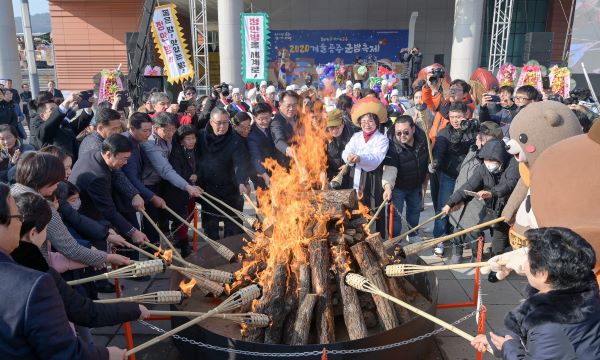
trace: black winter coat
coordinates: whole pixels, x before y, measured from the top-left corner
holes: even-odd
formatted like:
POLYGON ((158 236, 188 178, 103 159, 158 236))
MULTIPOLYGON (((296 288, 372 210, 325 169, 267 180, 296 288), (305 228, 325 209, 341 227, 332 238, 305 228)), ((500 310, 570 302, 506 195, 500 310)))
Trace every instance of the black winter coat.
POLYGON ((58 106, 52 112, 46 121, 42 121, 37 114, 31 119, 30 124, 31 135, 30 140, 31 144, 38 149, 48 145, 54 145, 59 147, 73 156, 75 161, 78 154, 78 149, 79 145, 76 136, 87 127, 92 119, 93 114, 88 114, 84 109, 77 117, 71 121, 65 121, 66 114, 62 114, 58 106))
MULTIPOLYGON (((196 150, 187 151, 174 137, 174 139, 171 152, 169 156, 169 162, 175 171, 184 179, 189 182, 190 176, 197 173, 197 169, 198 163, 197 159, 198 155, 196 150)), ((176 210, 181 217, 187 218, 187 204, 190 198, 189 193, 186 191, 174 186, 169 181, 161 181, 162 189, 165 201, 170 208, 176 210)))
POLYGON ((429 159, 425 134, 419 127, 415 127, 414 142, 412 147, 407 146, 399 142, 396 138, 392 131, 389 133, 390 143, 383 165, 397 168, 397 173, 395 187, 404 190, 412 190, 422 186, 428 171, 428 163, 429 159))
POLYGON ((600 359, 600 301, 598 285, 591 271, 584 286, 533 294, 521 304, 506 315, 504 322, 507 332, 513 339, 505 342, 500 356, 508 360, 518 359, 593 360, 600 359))
POLYGON ((447 175, 454 178, 458 177, 461 165, 463 161, 470 149, 471 145, 475 145, 475 138, 473 133, 463 131, 459 129, 454 129, 450 124, 438 133, 432 152, 436 169, 442 171, 447 175))
MULTIPOLYGON (((480 159, 496 160, 502 163, 501 172, 493 174, 488 171, 485 165, 481 164, 475 169, 473 175, 469 178, 465 184, 451 195, 447 203, 451 207, 460 202, 465 202, 473 198, 465 194, 464 190, 477 191, 485 190, 492 192, 492 197, 485 200, 486 207, 491 216, 495 217, 499 216, 507 201, 520 178, 517 161, 506 152, 503 141, 495 139, 491 139, 482 147, 477 156, 480 159)), ((480 201, 476 199, 471 201, 480 201)))
POLYGON ((90 299, 85 297, 68 285, 58 272, 49 266, 38 248, 34 244, 21 241, 16 249, 11 253, 11 257, 18 263, 26 267, 47 273, 52 276, 61 296, 68 319, 76 325, 93 328, 98 327, 117 325, 125 322, 139 319, 141 313, 138 305, 134 303, 104 304, 95 303, 90 299))
POLYGON ((108 359, 108 353, 107 348, 89 344, 76 337, 69 326, 63 302, 51 275, 19 265, 8 255, 0 251, 0 291, 2 298, 0 305, 0 358, 25 360, 32 359, 48 359, 52 360, 73 359, 91 360, 96 359, 108 359))
POLYGON ((2 100, 0 103, 0 124, 6 124, 12 126, 16 129, 18 128, 18 118, 15 111, 15 106, 19 106, 12 101, 8 102, 9 101, 2 100))
POLYGON ((283 166, 289 167, 289 160, 285 154, 286 150, 292 143, 292 138, 295 133, 294 127, 291 123, 287 121, 285 117, 279 113, 274 116, 270 125, 270 129, 273 140, 275 147, 281 154, 280 158, 284 161, 283 166))
POLYGON ((200 131, 206 126, 210 119, 210 114, 216 105, 217 100, 209 96, 202 110, 203 111, 198 112, 197 115, 197 130, 200 131))
POLYGON ((245 170, 249 161, 249 157, 244 142, 230 126, 226 134, 219 136, 215 135, 211 126, 209 124, 200 132, 198 140, 198 170, 199 186, 212 195, 224 200, 235 198, 239 198, 239 184, 245 184, 248 176, 245 170))
MULTIPOLYGON (((343 124, 345 125, 342 133, 339 137, 331 139, 327 145, 327 175, 330 180, 337 175, 341 166, 346 165, 342 157, 342 153, 355 132, 353 128, 349 127, 348 124, 343 124)), ((348 189, 352 188, 352 181, 354 172, 352 167, 343 178, 340 189, 348 189)))

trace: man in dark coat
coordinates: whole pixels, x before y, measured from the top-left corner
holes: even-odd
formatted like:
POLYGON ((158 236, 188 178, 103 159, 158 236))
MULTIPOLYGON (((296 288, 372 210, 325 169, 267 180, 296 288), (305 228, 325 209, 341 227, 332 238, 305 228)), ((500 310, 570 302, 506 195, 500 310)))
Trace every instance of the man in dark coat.
POLYGON ((47 91, 52 97, 53 98, 64 99, 63 93, 58 89, 55 87, 56 85, 54 81, 49 81, 47 85, 47 91))
POLYGON ((504 320, 505 329, 498 332, 478 335, 471 343, 474 348, 481 352, 491 347, 495 356, 508 360, 525 359, 555 359, 559 360, 578 359, 600 359, 600 300, 598 284, 594 275, 596 256, 592 247, 586 240, 570 229, 555 227, 528 230, 525 234, 528 240, 528 251, 523 267, 530 289, 527 299, 507 314, 504 320))
POLYGON ((19 246, 22 218, 7 185, 0 184, 0 288, 3 298, 0 308, 0 358, 7 359, 107 359, 110 354, 124 356, 124 351, 116 348, 109 349, 88 344, 76 337, 69 325, 62 301, 52 277, 48 274, 19 265, 8 255, 19 246))
POLYGON ((18 119, 15 110, 14 106, 15 106, 14 102, 10 101, 6 101, 4 97, 4 93, 9 90, 4 89, 0 91, 0 124, 6 124, 12 126, 16 129, 18 128, 18 119))
POLYGON ((281 164, 289 167, 290 159, 295 156, 294 149, 291 147, 292 143, 292 137, 296 134, 298 125, 298 105, 299 97, 294 91, 287 91, 283 93, 279 112, 274 117, 270 125, 271 132, 276 149, 283 155, 284 163, 281 164))
MULTIPOLYGON (((393 201, 394 208, 392 237, 400 235, 402 226, 402 211, 406 202, 406 218, 408 225, 412 228, 418 225, 420 216, 422 195, 422 186, 427 174, 429 158, 425 132, 418 127, 409 115, 400 115, 394 125, 394 131, 389 131, 390 144, 384 162, 384 170, 382 181, 384 192, 383 199, 389 201, 393 201)), ((409 236, 409 242, 419 241, 418 234, 413 232, 409 236)))
MULTIPOLYGON (((210 123, 200 133, 198 139, 198 167, 199 184, 206 192, 222 200, 232 207, 241 211, 243 210, 243 198, 239 195, 243 193, 250 194, 246 184, 247 175, 244 170, 248 161, 248 155, 241 139, 231 127, 229 117, 226 111, 220 108, 215 108, 211 113, 210 123)), ((220 216, 218 211, 202 201, 202 223, 207 236, 213 239, 219 239, 219 221, 224 220, 224 237, 241 233, 241 229, 229 220, 220 216)))
POLYGON ((341 168, 346 164, 342 158, 342 152, 352 136, 354 135, 354 128, 345 123, 344 118, 344 112, 339 109, 335 109, 328 113, 327 130, 332 136, 327 145, 327 175, 330 180, 336 176, 341 171, 345 171, 342 181, 339 185, 338 189, 351 189, 353 185, 352 183, 353 173, 349 167, 341 168))
POLYGON ((252 124, 250 132, 248 136, 247 141, 251 163, 251 171, 255 174, 249 174, 251 178, 257 180, 256 186, 266 188, 270 186, 270 175, 267 169, 262 165, 266 158, 272 158, 278 160, 278 162, 283 161, 281 154, 275 148, 271 132, 270 125, 272 116, 270 107, 266 104, 262 103, 257 103, 253 108, 254 123, 252 124))
POLYGON ((80 195, 82 200, 81 213, 94 219, 104 219, 110 222, 121 235, 131 238, 135 243, 140 244, 148 241, 147 237, 134 226, 117 210, 111 194, 113 194, 112 171, 120 169, 126 164, 132 149, 129 141, 123 135, 115 134, 104 140, 102 151, 84 153, 80 161, 76 162, 69 180, 81 189, 80 195))
MULTIPOLYGON (((507 201, 520 177, 516 159, 506 152, 504 142, 497 139, 491 139, 482 147, 477 156, 483 162, 475 170, 473 174, 466 183, 451 195, 441 211, 447 214, 453 209, 457 209, 468 201, 485 201, 485 216, 480 221, 492 220, 499 217, 507 201), (464 191, 477 192, 477 200, 464 191)), ((492 255, 502 254, 509 245, 508 233, 510 228, 507 223, 501 222, 491 227, 492 237, 492 255)), ((462 257, 462 248, 455 251, 450 261, 455 263, 460 261, 462 257)))
POLYGON ((70 108, 80 100, 79 96, 75 93, 70 95, 58 106, 48 98, 44 98, 42 102, 38 103, 37 114, 31 120, 31 134, 30 141, 32 145, 39 149, 47 145, 54 145, 59 147, 64 151, 72 155, 75 162, 78 152, 78 144, 76 136, 88 126, 93 116, 92 108, 87 108, 80 112, 76 118, 70 121, 65 118, 70 108))
POLYGON ((232 118, 239 112, 250 112, 250 106, 246 103, 242 101, 242 94, 239 88, 234 88, 232 91, 232 100, 226 108, 231 118, 232 118))

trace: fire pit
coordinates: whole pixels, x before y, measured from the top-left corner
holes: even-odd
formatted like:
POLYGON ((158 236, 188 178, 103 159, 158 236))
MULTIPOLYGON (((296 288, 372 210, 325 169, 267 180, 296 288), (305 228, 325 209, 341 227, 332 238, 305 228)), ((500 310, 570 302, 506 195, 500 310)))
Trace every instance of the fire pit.
MULTIPOLYGON (((355 340, 349 340, 341 313, 335 313, 335 330, 336 342, 328 344, 284 345, 253 342, 242 340, 239 325, 220 319, 209 319, 178 334, 188 339, 224 348, 263 353, 281 353, 319 351, 326 347, 328 351, 362 349, 390 344, 417 337, 433 330, 434 326, 430 321, 411 315, 410 319, 390 330, 370 329, 368 336, 355 340)), ((417 274, 407 278, 417 295, 412 304, 434 315, 438 292, 437 278, 433 272, 417 274)), ((200 358, 213 359, 259 359, 264 357, 259 355, 231 354, 227 352, 211 349, 174 339, 183 359, 196 359, 200 358)), ((371 354, 382 359, 397 359, 400 354, 403 359, 423 359, 433 347, 431 345, 432 337, 391 349, 377 351, 371 354)), ((186 260, 207 268, 215 268, 228 271, 237 271, 241 265, 237 263, 229 264, 212 249, 207 246, 198 251, 200 256, 192 256, 186 260)), ((172 305, 172 310, 205 311, 214 307, 218 302, 212 297, 201 296, 194 292, 192 297, 184 301, 183 305, 172 305)), ((242 236, 224 238, 221 242, 235 252, 242 252, 242 236)), ((174 271, 171 280, 171 289, 177 289, 181 280, 185 280, 181 274, 174 271)), ((343 354, 343 359, 364 359, 368 353, 343 354)), ((189 320, 184 317, 174 317, 172 321, 173 328, 189 320)), ((407 262, 415 264, 425 264, 420 258, 408 258, 407 262)), ((310 330, 314 340, 316 332, 314 324, 310 330)), ((303 359, 316 359, 312 356, 297 357, 303 359)))

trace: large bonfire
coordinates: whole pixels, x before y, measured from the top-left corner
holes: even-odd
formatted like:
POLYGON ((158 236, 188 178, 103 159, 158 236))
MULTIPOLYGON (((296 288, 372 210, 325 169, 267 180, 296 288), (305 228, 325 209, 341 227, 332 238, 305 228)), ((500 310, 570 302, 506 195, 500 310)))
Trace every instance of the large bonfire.
MULTIPOLYGON (((328 190, 326 172, 327 161, 326 150, 328 135, 322 123, 325 119, 307 115, 300 118, 292 146, 295 151, 289 170, 272 159, 267 159, 265 165, 271 172, 271 187, 266 190, 256 190, 262 224, 256 232, 256 237, 244 247, 245 252, 241 257, 242 268, 236 272, 236 280, 228 290, 233 291, 250 283, 259 283, 263 288, 263 297, 253 302, 251 310, 271 316, 271 325, 268 329, 246 328, 241 331, 245 340, 269 343, 304 344, 309 342, 330 343, 335 342, 334 327, 334 302, 341 305, 349 339, 355 339, 367 336, 367 323, 363 314, 364 300, 359 305, 359 298, 354 290, 343 284, 343 275, 353 267, 353 258, 363 273, 371 273, 385 285, 389 282, 392 292, 404 298, 403 292, 394 279, 384 279, 380 269, 388 260, 381 245, 381 238, 376 234, 369 236, 366 224, 370 218, 367 208, 359 204, 354 190, 328 190), (310 339, 309 334, 313 320, 318 338, 310 339)), ((374 317, 378 318, 381 329, 391 329, 407 317, 405 312, 396 310, 385 299, 369 299, 374 317)))

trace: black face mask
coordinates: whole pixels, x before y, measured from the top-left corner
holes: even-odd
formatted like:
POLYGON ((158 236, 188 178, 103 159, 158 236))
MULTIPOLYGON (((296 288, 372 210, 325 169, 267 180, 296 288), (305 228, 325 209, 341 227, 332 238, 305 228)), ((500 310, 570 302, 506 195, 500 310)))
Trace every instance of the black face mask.
POLYGON ((416 110, 421 111, 425 110, 427 107, 428 106, 424 103, 420 104, 415 106, 416 110))

